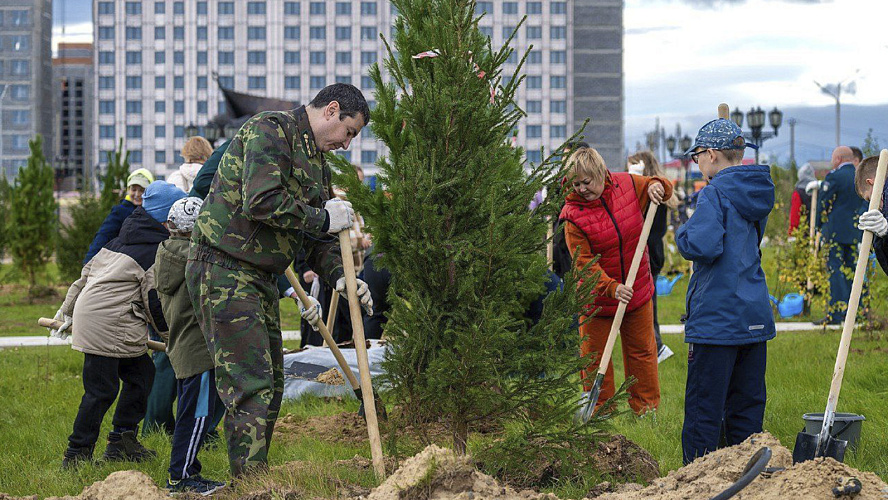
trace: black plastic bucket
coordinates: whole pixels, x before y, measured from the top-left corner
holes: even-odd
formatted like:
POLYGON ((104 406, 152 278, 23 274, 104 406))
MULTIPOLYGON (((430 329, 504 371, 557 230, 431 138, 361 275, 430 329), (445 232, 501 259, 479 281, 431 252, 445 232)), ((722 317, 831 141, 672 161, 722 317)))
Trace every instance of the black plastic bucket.
MULTIPOLYGON (((847 413, 836 413, 830 433, 834 438, 847 441, 849 449, 856 450, 856 445, 859 440, 863 421, 865 421, 865 417, 862 415, 847 413)), ((823 424, 823 413, 809 413, 802 416, 805 422, 805 432, 811 434, 819 434, 823 424)))

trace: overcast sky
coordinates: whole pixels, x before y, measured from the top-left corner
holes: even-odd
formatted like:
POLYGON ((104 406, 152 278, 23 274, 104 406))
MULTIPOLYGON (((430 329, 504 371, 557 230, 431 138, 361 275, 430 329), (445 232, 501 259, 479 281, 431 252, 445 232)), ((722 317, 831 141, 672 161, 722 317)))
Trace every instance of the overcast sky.
MULTIPOLYGON (((888 0, 625 0, 625 30, 624 47, 626 142, 630 146, 643 139, 643 131, 652 129, 657 116, 669 132, 678 121, 692 136, 703 116, 714 115, 717 104, 724 101, 745 111, 756 105, 766 109, 834 105, 834 99, 821 93, 813 81, 824 84, 856 79, 857 93, 843 97, 842 103, 863 105, 888 104, 888 0)), ((91 2, 87 0, 54 0, 56 34, 60 35, 62 21, 66 26, 66 38, 72 41, 91 41, 91 2)), ((857 124, 857 128, 885 130, 888 124, 857 124)))

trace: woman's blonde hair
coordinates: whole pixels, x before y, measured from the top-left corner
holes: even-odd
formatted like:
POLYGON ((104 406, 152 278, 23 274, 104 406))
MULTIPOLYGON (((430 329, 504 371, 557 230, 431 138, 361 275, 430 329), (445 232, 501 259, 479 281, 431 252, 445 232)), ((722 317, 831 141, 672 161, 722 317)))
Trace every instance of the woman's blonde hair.
POLYGON ((597 184, 604 184, 607 178, 608 172, 607 166, 598 151, 591 147, 581 147, 574 152, 568 159, 568 176, 570 181, 587 177, 597 184))
POLYGON ((204 163, 213 152, 212 147, 207 139, 199 136, 195 136, 188 139, 182 149, 182 156, 187 163, 204 163))
MULTIPOLYGON (((652 177, 656 176, 665 178, 665 175, 661 169, 658 161, 652 152, 646 150, 642 151, 639 151, 628 157, 628 163, 633 164, 641 163, 644 165, 643 176, 652 177)), ((665 202, 667 208, 672 209, 677 208, 678 204, 677 196, 673 195, 665 202)))

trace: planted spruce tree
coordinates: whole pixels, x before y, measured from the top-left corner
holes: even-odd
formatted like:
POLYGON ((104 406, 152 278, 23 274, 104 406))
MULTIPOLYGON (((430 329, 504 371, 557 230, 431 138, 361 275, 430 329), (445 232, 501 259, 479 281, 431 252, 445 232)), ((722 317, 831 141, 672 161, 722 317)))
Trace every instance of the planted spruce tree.
POLYGON ((501 69, 513 51, 507 45, 494 51, 488 38, 479 31, 472 0, 392 0, 399 13, 394 25, 394 41, 387 40, 386 80, 376 63, 369 70, 376 87, 371 129, 391 152, 380 160, 376 192, 360 184, 343 159, 333 159, 343 173, 336 181, 346 186, 356 210, 364 216, 373 239, 377 265, 392 272, 386 333, 390 348, 384 364, 388 395, 407 425, 420 427, 430 422, 443 422, 452 435, 454 449, 465 454, 469 429, 482 426, 503 431, 473 451, 494 473, 508 466, 509 459, 532 460, 545 453, 561 456, 560 466, 578 468, 602 425, 598 419, 585 426, 572 422, 580 390, 578 372, 589 360, 579 359, 575 315, 589 298, 595 280, 587 279, 581 285, 570 275, 562 291, 546 297, 541 320, 535 325, 524 316, 529 304, 543 295, 548 278, 545 251, 547 218, 557 215, 559 202, 554 194, 532 211, 528 207, 535 193, 545 188, 557 193, 563 164, 551 156, 537 165, 523 163, 524 150, 512 146, 510 137, 524 114, 515 101, 524 53, 515 75, 504 75, 501 69))

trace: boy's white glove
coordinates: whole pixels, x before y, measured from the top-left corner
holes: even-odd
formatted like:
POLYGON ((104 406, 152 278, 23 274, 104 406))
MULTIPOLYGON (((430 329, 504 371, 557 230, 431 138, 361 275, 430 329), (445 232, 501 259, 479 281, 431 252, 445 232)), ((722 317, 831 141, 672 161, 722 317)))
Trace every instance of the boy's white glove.
POLYGON ((72 317, 67 315, 63 314, 62 309, 58 310, 53 319, 57 321, 62 321, 62 325, 57 329, 50 329, 50 336, 64 340, 67 339, 70 334, 69 331, 72 324, 72 317))
MULTIPOLYGON (((362 279, 356 279, 357 285, 357 295, 362 307, 368 316, 373 316, 373 303, 370 291, 368 286, 362 279)), ((347 299, 346 290, 346 282, 344 277, 338 279, 335 286, 335 290, 347 299)))
POLYGON ((820 184, 821 181, 815 180, 813 180, 808 183, 805 188, 806 193, 811 194, 814 190, 819 190, 820 184))
POLYGON ((314 297, 308 296, 307 298, 309 303, 307 306, 297 299, 296 301, 299 308, 302 319, 308 322, 315 331, 320 330, 318 325, 322 318, 322 310, 319 302, 314 297))
POLYGON ((858 227, 862 230, 871 231, 877 236, 881 238, 888 234, 888 221, 877 208, 863 213, 859 218, 858 227))
POLYGON ((330 234, 336 234, 345 229, 349 229, 353 226, 355 218, 355 213, 350 202, 342 200, 338 198, 332 198, 325 203, 324 208, 329 219, 329 227, 327 231, 330 234))

